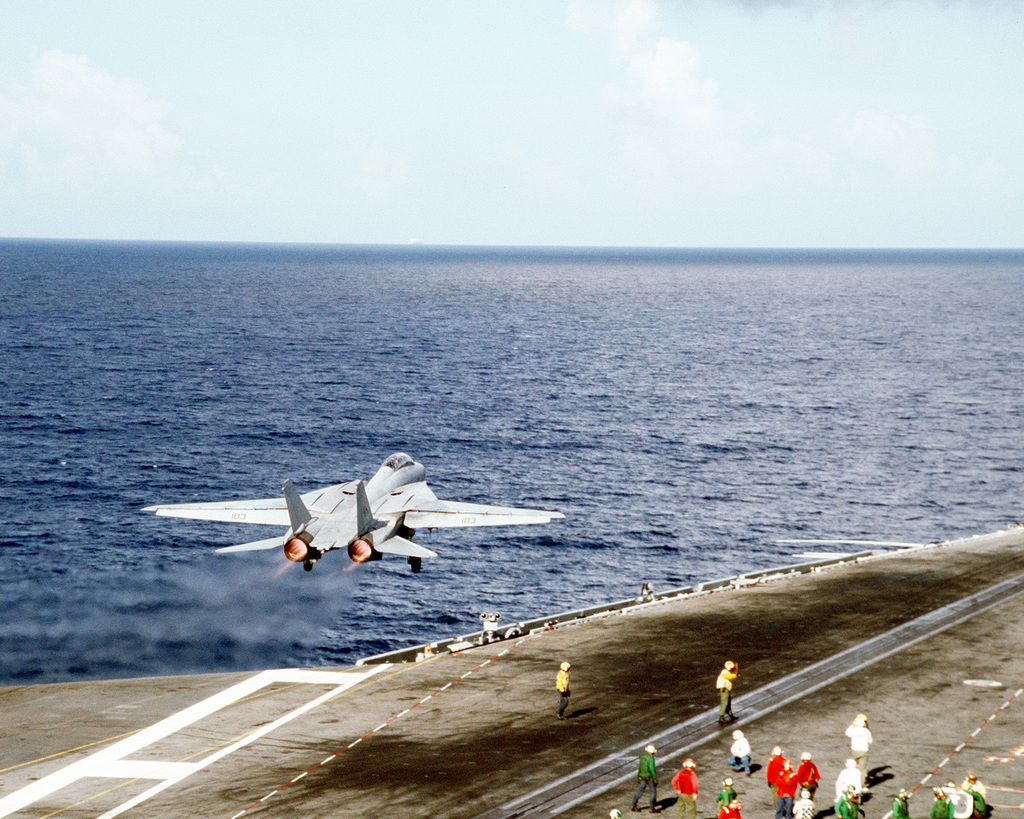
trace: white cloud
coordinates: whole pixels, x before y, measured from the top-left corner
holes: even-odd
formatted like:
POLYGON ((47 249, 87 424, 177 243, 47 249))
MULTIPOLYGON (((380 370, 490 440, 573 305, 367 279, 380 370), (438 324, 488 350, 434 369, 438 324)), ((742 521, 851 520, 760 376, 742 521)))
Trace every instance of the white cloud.
POLYGON ((657 8, 650 0, 572 0, 567 9, 566 22, 570 29, 589 36, 601 35, 611 44, 616 52, 624 55, 636 51, 641 41, 648 37, 654 26, 657 8))
POLYGON ((656 26, 657 6, 647 0, 626 0, 617 11, 613 18, 612 31, 616 51, 627 58, 642 49, 644 40, 648 38, 656 26))
POLYGON ((129 79, 118 78, 92 66, 87 58, 54 50, 43 53, 34 62, 28 86, 0 88, 0 152, 5 158, 0 165, 0 186, 9 193, 38 194, 124 191, 125 186, 144 186, 155 193, 176 191, 207 183, 216 172, 205 159, 187 150, 179 136, 168 127, 169 106, 152 96, 142 84, 129 79))
POLYGON ((848 155, 868 166, 876 166, 901 178, 926 178, 936 163, 933 135, 924 119, 903 114, 892 115, 879 112, 862 110, 843 113, 836 122, 839 143, 844 146, 848 155))
POLYGON ((660 36, 653 48, 639 50, 628 57, 628 75, 634 81, 638 102, 649 111, 679 128, 690 131, 709 131, 719 123, 721 114, 717 98, 719 84, 702 76, 699 52, 691 44, 660 36))
MULTIPOLYGON (((812 14, 794 28, 781 12, 752 21, 736 15, 738 42, 764 31, 784 35, 785 39, 758 41, 751 60, 726 59, 733 44, 708 26, 690 42, 660 20, 657 0, 574 0, 567 19, 570 27, 601 43, 618 76, 609 85, 611 131, 620 135, 620 152, 607 174, 612 187, 656 204, 670 228, 696 225, 697 243, 707 243, 720 224, 742 225, 740 243, 854 244, 876 242, 940 243, 935 236, 923 239, 908 233, 918 224, 921 236, 927 235, 926 221, 944 225, 963 201, 1020 200, 1011 183, 1020 176, 1004 169, 998 152, 978 150, 950 124, 934 101, 939 96, 897 55, 898 47, 915 54, 916 40, 867 36, 894 30, 904 16, 869 15, 870 7, 836 2, 818 19, 812 14), (702 48, 724 68, 723 87, 702 68, 702 48)), ((676 14, 671 25, 698 20, 698 14, 676 14)), ((794 9, 812 11, 809 5, 794 1, 794 9)))
POLYGON ((602 35, 615 55, 623 62, 624 81, 610 89, 610 96, 624 109, 643 112, 654 119, 690 134, 706 133, 718 127, 721 118, 718 83, 703 76, 700 52, 692 44, 666 36, 658 36, 657 4, 649 0, 626 0, 617 3, 606 0, 574 0, 567 13, 568 25, 581 33, 602 35))

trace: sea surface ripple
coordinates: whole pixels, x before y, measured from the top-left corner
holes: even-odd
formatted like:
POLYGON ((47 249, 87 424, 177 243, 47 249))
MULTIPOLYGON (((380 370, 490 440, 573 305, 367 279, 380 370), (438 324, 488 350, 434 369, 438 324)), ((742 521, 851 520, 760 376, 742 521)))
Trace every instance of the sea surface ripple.
POLYGON ((1024 253, 963 251, 692 251, 106 243, 0 241, 0 447, 6 464, 0 490, 0 684, 346 663, 377 652, 478 629, 481 612, 501 612, 504 623, 634 595, 646 581, 659 590, 794 561, 777 537, 846 537, 930 541, 992 530, 1022 517, 1024 438, 1024 253), (394 451, 406 451, 425 465, 433 489, 443 499, 558 509, 567 519, 544 526, 422 532, 416 540, 441 554, 414 576, 400 557, 353 568, 343 554, 330 554, 309 574, 273 553, 216 555, 213 548, 273 535, 279 530, 156 518, 139 510, 150 504, 274 497, 287 477, 302 491, 370 474, 394 451))

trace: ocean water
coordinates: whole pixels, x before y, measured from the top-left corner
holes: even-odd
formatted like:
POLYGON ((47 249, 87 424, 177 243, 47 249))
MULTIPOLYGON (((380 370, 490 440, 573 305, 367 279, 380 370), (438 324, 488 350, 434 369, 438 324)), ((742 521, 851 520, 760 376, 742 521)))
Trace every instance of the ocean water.
POLYGON ((831 536, 929 541, 992 530, 1024 517, 1024 252, 596 250, 51 242, 0 241, 0 612, 0 684, 346 663, 373 653, 478 629, 480 613, 500 612, 504 623, 633 595, 648 581, 658 590, 794 561, 776 538, 831 536), (353 568, 344 554, 330 553, 308 574, 275 552, 218 556, 213 548, 276 534, 277 529, 156 518, 139 510, 149 504, 276 496, 285 477, 302 490, 372 474, 393 451, 406 451, 424 465, 440 498, 560 510, 567 519, 544 526, 422 532, 416 540, 440 553, 414 576, 400 557, 353 568))

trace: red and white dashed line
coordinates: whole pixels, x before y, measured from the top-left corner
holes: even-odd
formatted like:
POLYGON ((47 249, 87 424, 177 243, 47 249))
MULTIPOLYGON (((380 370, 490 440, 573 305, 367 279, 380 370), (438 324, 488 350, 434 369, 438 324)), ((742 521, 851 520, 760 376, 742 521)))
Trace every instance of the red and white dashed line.
POLYGON ((400 712, 315 765, 299 774, 288 782, 276 788, 258 800, 234 815, 230 819, 238 819, 267 801, 274 796, 313 772, 337 759, 340 755, 372 736, 438 695, 449 689, 456 683, 469 677, 499 658, 504 656, 524 642, 532 635, 528 634, 489 659, 442 686, 416 703, 400 712))
POLYGON ((1024 692, 1024 688, 1020 688, 987 719, 980 725, 962 742, 934 769, 926 776, 913 788, 912 793, 915 792, 924 785, 973 739, 991 722, 1020 695, 1024 692))
MULTIPOLYGON (((990 723, 1018 697, 1024 692, 1024 688, 1020 688, 989 717, 984 721, 940 763, 910 791, 911 795, 923 786, 962 750, 990 723)), ((889 811, 881 819, 891 819, 893 811, 889 811)))

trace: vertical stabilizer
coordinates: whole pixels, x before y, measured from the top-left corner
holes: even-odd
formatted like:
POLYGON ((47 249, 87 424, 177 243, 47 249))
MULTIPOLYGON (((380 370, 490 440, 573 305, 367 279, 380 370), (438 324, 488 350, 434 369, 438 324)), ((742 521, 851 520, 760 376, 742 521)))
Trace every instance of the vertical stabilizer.
POLYGON ((363 537, 379 524, 374 520, 366 491, 366 481, 359 481, 356 488, 357 533, 358 537, 363 537))
POLYGON ((301 528, 311 520, 311 516, 294 487, 290 479, 286 479, 282 487, 286 502, 291 525, 292 532, 295 533, 299 532, 301 528))

